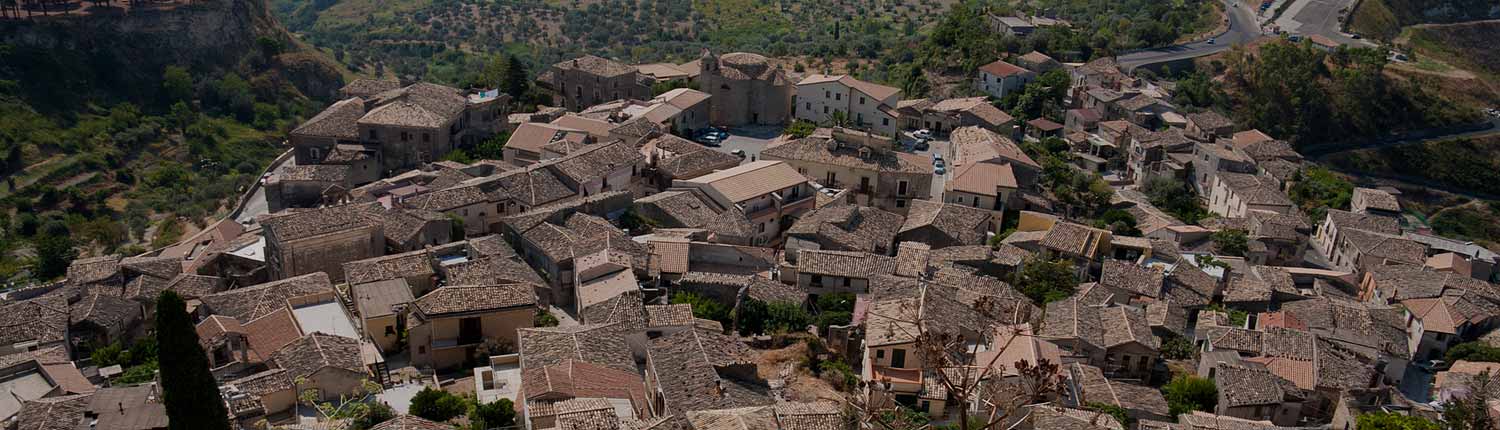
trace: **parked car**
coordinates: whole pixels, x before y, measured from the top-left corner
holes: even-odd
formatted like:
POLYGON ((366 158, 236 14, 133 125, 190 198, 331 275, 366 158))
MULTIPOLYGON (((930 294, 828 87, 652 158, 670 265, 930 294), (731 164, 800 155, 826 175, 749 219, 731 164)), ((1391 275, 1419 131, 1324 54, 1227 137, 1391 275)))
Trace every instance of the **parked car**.
POLYGON ((921 129, 913 132, 912 136, 918 140, 931 139, 931 131, 927 129, 921 129))
POLYGON ((928 139, 919 139, 913 146, 914 150, 923 151, 928 150, 930 147, 928 139))
POLYGON ((745 158, 746 154, 744 150, 742 149, 736 149, 732 151, 731 150, 731 154, 737 156, 741 158, 745 158))
POLYGON ((696 134, 695 141, 710 146, 717 146, 728 138, 728 133, 720 129, 710 127, 708 128, 700 129, 696 134))
POLYGON ((940 160, 936 160, 934 167, 934 173, 941 175, 946 173, 946 166, 944 160, 938 159, 940 160))

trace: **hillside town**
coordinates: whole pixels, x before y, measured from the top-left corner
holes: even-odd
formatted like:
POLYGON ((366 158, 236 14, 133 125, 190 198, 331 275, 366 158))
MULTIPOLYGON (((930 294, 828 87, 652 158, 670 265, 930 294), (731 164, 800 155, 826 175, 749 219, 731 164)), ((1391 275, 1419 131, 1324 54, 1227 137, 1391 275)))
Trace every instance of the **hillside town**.
MULTIPOLYGON (((1395 414, 1432 419, 1479 392, 1500 394, 1487 378, 1500 364, 1448 359, 1452 350, 1500 347, 1500 254, 1413 227, 1391 188, 1355 188, 1347 207, 1302 208, 1289 195, 1311 164, 1287 143, 1209 110, 1180 109, 1170 101, 1176 86, 1127 73, 1110 58, 1066 64, 1039 52, 993 60, 972 71, 969 98, 907 98, 901 89, 844 75, 792 70, 759 54, 704 52, 695 62, 633 65, 591 55, 563 61, 541 72, 535 84, 550 93, 550 105, 518 107, 503 91, 361 78, 338 90, 339 100, 289 132, 289 150, 241 203, 248 208, 161 249, 76 259, 62 281, 7 292, 0 313, 1 420, 17 430, 167 430, 160 370, 118 357, 154 340, 160 297, 181 297, 231 423, 238 429, 851 429, 960 428, 1148 430, 1354 429, 1365 414, 1395 414), (1014 117, 993 103, 1044 82, 1061 82, 1061 121, 1014 117), (445 156, 495 140, 504 138, 500 156, 459 163, 445 156), (350 405, 392 411, 373 424, 350 405), (500 423, 485 420, 492 403, 512 412, 500 423)), ((1022 32, 1057 21, 996 19, 996 31, 1022 32)), ((1480 406, 1481 421, 1500 414, 1492 402, 1480 406)))

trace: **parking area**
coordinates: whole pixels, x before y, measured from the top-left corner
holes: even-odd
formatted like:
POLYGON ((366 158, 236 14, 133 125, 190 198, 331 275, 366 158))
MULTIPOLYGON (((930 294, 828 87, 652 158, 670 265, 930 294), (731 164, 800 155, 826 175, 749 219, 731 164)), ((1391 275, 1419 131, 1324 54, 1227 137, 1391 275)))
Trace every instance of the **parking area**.
POLYGON ((727 129, 729 136, 718 146, 713 148, 721 152, 732 153, 737 150, 744 151, 746 161, 759 160, 759 153, 774 139, 781 134, 782 126, 746 126, 727 129))

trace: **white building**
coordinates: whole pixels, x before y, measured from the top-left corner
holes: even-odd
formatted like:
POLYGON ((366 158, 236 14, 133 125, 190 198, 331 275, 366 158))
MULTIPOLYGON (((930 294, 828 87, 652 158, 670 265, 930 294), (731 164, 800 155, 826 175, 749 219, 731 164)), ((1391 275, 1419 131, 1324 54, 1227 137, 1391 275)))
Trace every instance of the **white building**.
POLYGON ((1036 79, 1037 73, 1002 60, 998 60, 980 67, 976 78, 975 87, 981 91, 996 98, 1003 98, 1011 92, 1021 90, 1027 84, 1036 79))
POLYGON ((842 112, 850 128, 865 129, 888 136, 894 136, 898 129, 896 106, 901 97, 901 91, 896 88, 867 82, 845 75, 832 75, 812 74, 797 84, 794 108, 794 118, 820 124, 828 123, 838 112, 842 112))

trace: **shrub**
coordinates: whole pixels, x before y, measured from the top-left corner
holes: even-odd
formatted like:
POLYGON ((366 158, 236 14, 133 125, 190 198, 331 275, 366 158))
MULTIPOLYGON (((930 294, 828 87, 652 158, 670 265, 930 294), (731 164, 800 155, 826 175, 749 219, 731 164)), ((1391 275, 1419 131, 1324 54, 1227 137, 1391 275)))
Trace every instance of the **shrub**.
POLYGON ((437 422, 444 422, 448 420, 465 414, 468 409, 467 399, 455 395, 446 391, 429 387, 425 387, 412 398, 408 411, 413 415, 437 422))
POLYGON ((1175 378, 1163 388, 1163 392, 1169 405, 1170 412, 1173 416, 1194 411, 1212 412, 1216 406, 1217 398, 1217 389, 1214 380, 1186 375, 1182 375, 1175 378))

